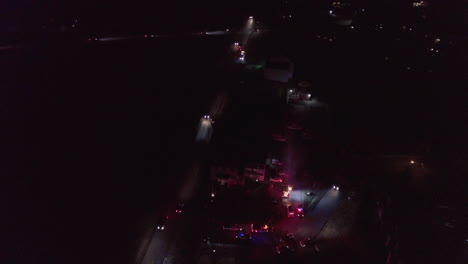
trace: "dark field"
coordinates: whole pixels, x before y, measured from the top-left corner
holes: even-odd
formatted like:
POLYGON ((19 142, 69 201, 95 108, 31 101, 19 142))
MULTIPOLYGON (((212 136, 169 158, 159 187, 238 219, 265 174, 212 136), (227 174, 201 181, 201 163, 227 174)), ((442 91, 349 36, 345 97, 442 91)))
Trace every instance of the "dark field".
MULTIPOLYGON (((91 43, 77 42, 43 42, 0 53, 0 67, 1 173, 3 182, 0 199, 2 207, 0 256, 8 263, 128 263, 133 257, 145 226, 156 210, 164 206, 166 200, 173 199, 181 178, 194 154, 194 138, 199 118, 210 110, 211 103, 219 91, 227 91, 229 102, 225 120, 220 121, 220 135, 213 138, 218 147, 229 147, 234 136, 251 147, 268 148, 268 136, 280 120, 275 105, 278 99, 259 78, 262 72, 244 73, 228 62, 229 37, 212 37, 91 43), (239 80, 250 80, 250 87, 239 88, 239 80)), ((423 152, 432 160, 436 169, 450 173, 466 150, 466 102, 460 81, 463 77, 458 49, 454 48, 439 58, 426 61, 421 54, 412 50, 399 50, 395 45, 373 36, 342 34, 341 40, 331 46, 318 41, 309 33, 294 32, 267 35, 251 43, 251 52, 261 60, 271 55, 286 54, 296 61, 297 80, 310 80, 315 93, 331 106, 327 139, 331 141, 326 162, 337 161, 339 151, 353 152, 357 155, 423 152), (392 59, 391 65, 384 61, 388 50, 392 59), (408 62, 414 70, 404 70, 408 62)), ((462 179, 454 177, 432 179, 437 183, 456 186, 462 179)))

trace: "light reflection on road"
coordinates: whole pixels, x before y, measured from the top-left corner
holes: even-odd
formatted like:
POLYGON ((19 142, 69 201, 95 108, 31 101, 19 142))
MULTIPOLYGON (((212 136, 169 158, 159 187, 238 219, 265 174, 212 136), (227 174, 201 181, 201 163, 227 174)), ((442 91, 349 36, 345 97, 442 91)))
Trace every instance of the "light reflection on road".
POLYGON ((212 132, 212 125, 210 120, 204 119, 202 118, 200 121, 197 131, 197 134, 195 140, 197 142, 209 142, 211 138, 212 132))
POLYGON ((276 230, 282 233, 291 233, 298 239, 302 239, 309 236, 314 236, 318 235, 324 225, 331 216, 334 210, 339 203, 340 197, 340 192, 335 190, 331 189, 327 191, 327 192, 312 211, 305 210, 305 218, 297 218, 299 217, 283 219, 276 227, 276 230))

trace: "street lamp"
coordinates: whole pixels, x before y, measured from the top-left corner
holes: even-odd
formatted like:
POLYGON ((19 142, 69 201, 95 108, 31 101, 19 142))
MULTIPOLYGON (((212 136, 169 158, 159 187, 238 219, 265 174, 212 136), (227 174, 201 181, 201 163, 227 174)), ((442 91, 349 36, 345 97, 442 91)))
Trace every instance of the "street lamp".
POLYGON ((416 161, 412 160, 411 159, 410 164, 414 164, 415 162, 416 161))
POLYGON ((286 101, 287 105, 289 102, 289 98, 290 94, 294 93, 293 92, 293 89, 289 89, 286 96, 286 101))

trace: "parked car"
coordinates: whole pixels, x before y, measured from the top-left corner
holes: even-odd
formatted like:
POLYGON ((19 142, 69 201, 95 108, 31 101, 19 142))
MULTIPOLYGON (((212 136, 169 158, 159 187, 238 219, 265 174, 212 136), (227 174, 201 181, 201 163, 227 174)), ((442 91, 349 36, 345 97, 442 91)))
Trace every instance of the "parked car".
POLYGON ((270 181, 272 182, 281 183, 283 182, 283 178, 279 176, 272 176, 274 177, 270 177, 270 181))
POLYGON ((308 237, 306 238, 301 241, 300 242, 300 246, 303 248, 316 248, 316 239, 312 237, 308 237))
POLYGON ((236 236, 236 240, 237 239, 241 241, 247 241, 252 239, 252 237, 251 233, 239 232, 238 232, 236 236))
POLYGON ((281 243, 276 247, 276 251, 278 255, 283 256, 287 256, 291 255, 294 251, 293 249, 288 246, 288 245, 284 243, 281 243))
POLYGON ((272 135, 272 139, 276 141, 285 142, 287 141, 286 136, 284 134, 280 133, 275 133, 273 134, 272 135))
POLYGON ((288 218, 292 218, 295 217, 295 213, 296 214, 294 209, 293 206, 287 206, 287 208, 288 218))
POLYGON ((210 243, 211 241, 211 236, 207 234, 205 235, 203 235, 202 238, 203 242, 206 243, 210 243))
POLYGON ((295 238, 293 234, 289 233, 284 236, 280 238, 280 243, 284 243, 290 248, 293 250, 295 250, 298 246, 299 243, 298 242, 295 238))

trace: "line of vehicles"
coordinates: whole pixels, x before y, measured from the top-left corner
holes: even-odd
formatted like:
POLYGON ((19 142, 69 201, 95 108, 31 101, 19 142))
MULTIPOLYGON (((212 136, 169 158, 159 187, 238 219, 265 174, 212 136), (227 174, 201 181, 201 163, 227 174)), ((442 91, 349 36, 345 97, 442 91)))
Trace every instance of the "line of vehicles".
MULTIPOLYGON (((294 254, 294 252, 301 248, 308 249, 312 249, 318 252, 317 242, 315 237, 307 237, 301 240, 297 240, 291 232, 284 235, 280 235, 278 239, 278 233, 275 234, 271 225, 266 223, 242 224, 229 224, 225 224, 220 227, 221 234, 227 236, 232 235, 238 243, 247 243, 254 239, 257 235, 263 236, 262 233, 271 233, 272 238, 276 237, 273 248, 275 253, 279 256, 288 256, 294 254)), ((304 209, 302 204, 295 207, 291 205, 286 206, 287 212, 287 217, 304 217, 304 209)), ((220 242, 217 239, 213 241, 213 236, 206 235, 202 237, 204 243, 220 242)), ((309 195, 314 195, 311 191, 309 195)), ((224 241, 220 243, 225 243, 224 241)))
MULTIPOLYGON (((156 225, 156 229, 160 231, 164 231, 166 228, 167 222, 169 218, 169 215, 165 214, 161 216, 160 216, 158 220, 156 225)), ((177 204, 175 208, 175 212, 176 214, 180 214, 183 212, 185 205, 185 204, 181 202, 177 204)))
MULTIPOLYGON (((230 237, 235 241, 241 243, 248 242, 262 236, 275 238, 272 241, 271 248, 275 250, 278 255, 287 255, 292 253, 299 248, 309 248, 316 247, 316 240, 312 237, 307 237, 302 240, 298 240, 290 233, 281 236, 280 225, 276 226, 279 232, 273 232, 273 226, 276 222, 256 222, 251 219, 252 224, 230 224, 218 225, 218 222, 211 228, 202 229, 202 233, 201 240, 205 243, 209 244, 214 253, 216 251, 212 246, 217 242, 226 243, 219 237, 230 237)), ((287 178, 284 171, 278 170, 274 177, 270 178, 269 182, 274 184, 279 188, 275 190, 275 199, 282 204, 277 211, 281 213, 281 218, 305 218, 305 212, 303 204, 289 204, 293 199, 289 200, 293 191, 293 186, 285 184, 287 178)), ((215 201, 222 199, 223 195, 212 189, 212 193, 206 193, 206 197, 207 203, 204 208, 212 207, 217 204, 215 201)), ((236 57, 241 61, 244 61, 246 53, 244 46, 238 43, 233 44, 236 57)), ((166 229, 166 225, 169 218, 168 216, 162 216, 159 220, 156 229, 162 231, 166 229)), ((205 115, 201 117, 201 124, 210 125, 214 123, 211 115, 205 115)), ((296 122, 290 122, 286 128, 290 130, 303 130, 302 125, 296 122)), ((175 215, 182 214, 185 208, 184 203, 179 203, 175 208, 175 215)), ((272 164, 278 167, 282 167, 283 163, 273 160, 272 164)), ((286 141, 285 135, 278 135, 277 140, 282 141, 286 141)), ((306 195, 313 196, 310 192, 306 195)), ((296 193, 292 196, 295 197, 296 193)), ((148 35, 147 37, 153 37, 148 35)), ((272 197, 268 196, 268 199, 272 197)))

